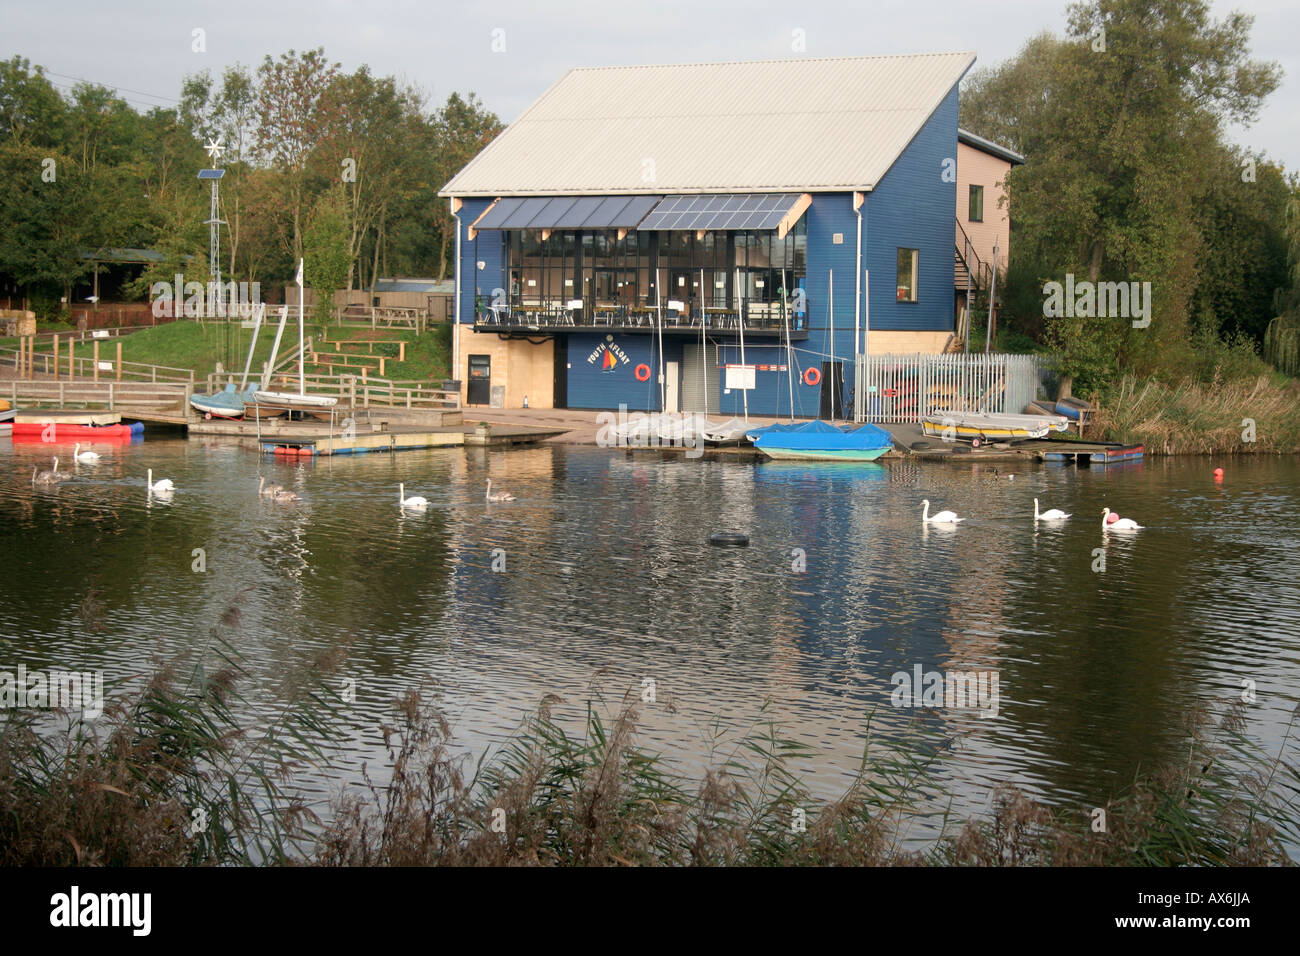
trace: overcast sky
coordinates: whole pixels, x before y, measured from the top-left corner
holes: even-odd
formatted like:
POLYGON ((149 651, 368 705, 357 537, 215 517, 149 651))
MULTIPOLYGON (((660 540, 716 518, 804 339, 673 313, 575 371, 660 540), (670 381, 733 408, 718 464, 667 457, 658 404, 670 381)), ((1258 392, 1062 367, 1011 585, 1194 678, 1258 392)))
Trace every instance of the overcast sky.
MULTIPOLYGON (((256 66, 264 55, 323 46, 330 59, 351 70, 364 63, 377 73, 397 75, 422 87, 436 104, 453 91, 475 91, 488 107, 508 123, 570 67, 782 58, 795 55, 838 56, 974 50, 978 67, 996 64, 1015 54, 1027 37, 1045 29, 1064 32, 1065 0, 842 0, 838 3, 695 0, 539 0, 457 0, 453 3, 332 0, 227 0, 207 3, 82 0, 0 0, 0 56, 21 55, 47 68, 65 88, 81 77, 114 88, 134 104, 174 105, 183 75, 207 68, 216 75, 235 62, 256 66), (203 29, 207 52, 192 51, 195 29, 203 29), (795 30, 803 30, 805 52, 791 50, 795 30)), ((1256 58, 1279 61, 1287 75, 1251 130, 1231 130, 1234 140, 1300 170, 1300 4, 1293 0, 1213 0, 1216 18, 1234 9, 1255 15, 1251 47, 1256 58)))

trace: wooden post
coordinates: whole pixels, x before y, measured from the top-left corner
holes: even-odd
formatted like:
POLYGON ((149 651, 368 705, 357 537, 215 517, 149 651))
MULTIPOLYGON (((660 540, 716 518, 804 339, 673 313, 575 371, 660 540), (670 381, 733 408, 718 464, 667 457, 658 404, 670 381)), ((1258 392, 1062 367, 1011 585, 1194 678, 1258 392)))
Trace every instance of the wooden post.
POLYGON ((93 382, 97 384, 99 380, 99 342, 97 338, 93 343, 93 382))
POLYGON ((68 381, 72 381, 75 373, 75 361, 74 338, 70 333, 68 341, 68 381))
POLYGON ((399 344, 399 363, 405 361, 405 348, 406 342, 402 340, 399 344))
POLYGON ((122 344, 119 337, 118 341, 116 343, 116 359, 115 363, 116 369, 116 380, 121 382, 122 372, 122 344))
POLYGON ((53 337, 53 376, 57 381, 59 372, 59 360, 60 338, 56 333, 53 337))

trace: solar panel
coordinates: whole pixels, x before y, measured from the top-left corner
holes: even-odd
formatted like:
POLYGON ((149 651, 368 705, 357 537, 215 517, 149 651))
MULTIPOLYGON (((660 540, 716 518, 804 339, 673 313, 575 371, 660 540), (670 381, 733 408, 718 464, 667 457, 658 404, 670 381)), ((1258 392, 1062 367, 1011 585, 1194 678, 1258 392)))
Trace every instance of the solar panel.
POLYGON ((645 217, 639 228, 645 230, 691 231, 725 230, 773 230, 798 200, 798 194, 702 194, 666 198, 645 217))
POLYGON ((664 196, 560 197, 500 198, 477 223, 477 230, 538 229, 609 229, 638 227, 645 215, 663 201, 664 196))

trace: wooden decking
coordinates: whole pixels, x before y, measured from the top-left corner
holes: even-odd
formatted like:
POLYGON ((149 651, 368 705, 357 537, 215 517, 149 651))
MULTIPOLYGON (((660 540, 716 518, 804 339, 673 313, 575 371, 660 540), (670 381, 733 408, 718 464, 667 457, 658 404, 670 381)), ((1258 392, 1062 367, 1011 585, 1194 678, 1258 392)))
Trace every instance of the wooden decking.
POLYGON ((84 380, 59 381, 14 379, 0 384, 0 397, 10 401, 14 408, 28 411, 52 409, 115 413, 121 417, 155 424, 184 425, 196 420, 189 403, 193 386, 179 383, 115 382, 96 383, 84 380))

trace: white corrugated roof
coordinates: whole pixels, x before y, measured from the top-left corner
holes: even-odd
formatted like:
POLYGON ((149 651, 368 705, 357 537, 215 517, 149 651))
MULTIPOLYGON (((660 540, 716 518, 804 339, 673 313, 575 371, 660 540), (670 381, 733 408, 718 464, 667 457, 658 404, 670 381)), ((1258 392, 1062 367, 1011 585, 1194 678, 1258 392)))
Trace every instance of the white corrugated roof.
POLYGON ((976 59, 971 52, 920 55, 572 69, 446 185, 440 195, 477 196, 755 191, 840 191, 872 189, 976 59))

